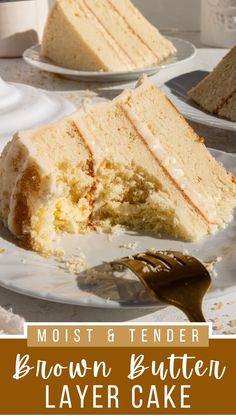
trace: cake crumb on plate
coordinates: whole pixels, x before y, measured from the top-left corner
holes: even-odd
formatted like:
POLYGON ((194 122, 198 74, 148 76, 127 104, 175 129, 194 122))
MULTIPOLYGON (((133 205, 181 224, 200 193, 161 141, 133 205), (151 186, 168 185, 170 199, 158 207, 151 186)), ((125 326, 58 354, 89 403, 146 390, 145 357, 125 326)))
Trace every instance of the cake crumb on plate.
POLYGON ((119 246, 121 249, 134 250, 138 248, 139 246, 139 242, 128 242, 130 243, 126 243, 119 246))
POLYGON ((213 311, 217 311, 221 309, 224 305, 222 302, 218 302, 217 304, 216 302, 212 308, 213 311))
POLYGON ((85 256, 82 252, 80 255, 75 255, 67 257, 64 257, 58 258, 58 262, 60 263, 60 267, 65 270, 69 272, 69 273, 78 274, 82 272, 87 269, 88 269, 88 264, 86 260, 85 256))

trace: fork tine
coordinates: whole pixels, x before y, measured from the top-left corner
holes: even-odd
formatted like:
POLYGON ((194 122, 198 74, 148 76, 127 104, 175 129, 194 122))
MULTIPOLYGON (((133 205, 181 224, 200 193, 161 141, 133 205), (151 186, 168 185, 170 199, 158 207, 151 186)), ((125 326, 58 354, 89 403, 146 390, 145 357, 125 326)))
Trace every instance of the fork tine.
POLYGON ((185 263, 186 265, 189 260, 193 261, 196 261, 197 259, 192 256, 188 254, 184 254, 180 252, 176 251, 171 251, 173 252, 169 252, 174 255, 174 257, 178 259, 184 263, 184 265, 185 263))
POLYGON ((173 252, 174 256, 181 261, 184 265, 188 265, 189 268, 193 267, 197 265, 198 265, 199 272, 201 270, 202 272, 206 271, 206 269, 204 265, 197 259, 189 255, 185 255, 179 252, 173 252))
MULTIPOLYGON (((139 279, 146 289, 153 294, 155 298, 159 298, 156 292, 155 291, 155 285, 153 281, 153 272, 149 269, 149 272, 144 272, 145 267, 149 268, 148 265, 144 264, 143 260, 123 258, 125 259, 122 259, 111 262, 112 267, 113 266, 117 265, 121 265, 131 270, 139 279), (153 282, 153 285, 150 285, 150 281, 153 282)), ((137 255, 133 256, 136 257, 137 255)), ((161 275, 158 276, 161 277, 161 275)))
POLYGON ((174 253, 172 252, 170 253, 172 256, 166 254, 166 251, 165 254, 164 254, 160 252, 153 253, 149 252, 146 253, 149 255, 151 255, 155 257, 163 262, 168 266, 171 268, 175 266, 175 267, 179 267, 180 265, 180 264, 174 257, 174 253))
POLYGON ((124 258, 125 259, 116 260, 111 262, 111 265, 113 266, 120 265, 118 266, 123 266, 129 269, 143 282, 144 268, 145 267, 142 261, 140 260, 124 258))
POLYGON ((200 261, 193 257, 177 251, 153 252, 149 251, 143 254, 137 254, 130 258, 125 258, 111 262, 111 265, 122 265, 131 270, 141 281, 148 290, 158 299, 167 303, 175 306, 183 311, 188 317, 190 321, 204 322, 205 320, 202 311, 202 301, 211 283, 211 278, 208 271, 200 261), (160 270, 152 268, 157 268, 157 266, 162 266, 160 270))
POLYGON ((172 252, 172 254, 177 261, 182 265, 185 266, 187 262, 187 256, 185 256, 179 252, 172 252))
POLYGON ((170 252, 174 255, 174 257, 179 260, 184 264, 187 264, 189 260, 194 261, 198 260, 197 259, 193 257, 188 254, 184 254, 180 252, 176 251, 172 251, 174 252, 170 252))
POLYGON ((158 258, 148 254, 143 254, 145 255, 139 255, 135 256, 135 259, 140 260, 147 263, 155 268, 160 266, 160 268, 165 269, 170 269, 171 267, 160 259, 158 259, 158 258))

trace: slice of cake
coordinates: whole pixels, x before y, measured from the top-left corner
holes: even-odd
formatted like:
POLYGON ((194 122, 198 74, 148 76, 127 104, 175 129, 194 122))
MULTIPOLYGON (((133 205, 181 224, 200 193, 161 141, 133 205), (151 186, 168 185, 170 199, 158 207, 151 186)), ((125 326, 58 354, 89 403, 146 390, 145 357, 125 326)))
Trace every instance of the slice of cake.
POLYGON ((97 71, 125 71, 155 65, 176 52, 173 44, 161 35, 157 29, 148 22, 129 0, 57 0, 49 16, 45 29, 42 43, 41 54, 49 58, 58 65, 73 69, 97 71))
POLYGON ((64 121, 36 130, 22 132, 16 135, 4 151, 0 163, 0 213, 3 221, 13 234, 22 239, 32 248, 44 253, 50 253, 53 242, 60 232, 83 233, 95 229, 99 231, 107 226, 123 225, 138 231, 145 231, 154 234, 160 232, 185 240, 194 240, 214 232, 231 220, 236 203, 236 189, 235 178, 222 167, 209 153, 202 141, 161 91, 146 79, 133 91, 126 91, 112 102, 99 104, 86 111, 80 111, 64 121))
POLYGON ((193 88, 189 92, 189 97, 205 110, 213 114, 218 114, 231 120, 236 122, 236 115, 235 111, 236 105, 236 46, 231 49, 231 50, 222 60, 212 72, 193 88))

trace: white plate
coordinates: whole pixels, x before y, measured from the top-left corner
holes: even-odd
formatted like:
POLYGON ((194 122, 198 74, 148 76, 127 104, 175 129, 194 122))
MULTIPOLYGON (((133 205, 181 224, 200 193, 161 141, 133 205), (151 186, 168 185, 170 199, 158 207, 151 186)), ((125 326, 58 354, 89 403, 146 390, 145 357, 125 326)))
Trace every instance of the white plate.
MULTIPOLYGON (((46 259, 31 251, 27 251, 15 244, 8 231, 1 226, 0 233, 0 248, 5 249, 5 253, 0 257, 0 285, 8 289, 37 298, 53 301, 93 307, 110 308, 144 307, 148 308, 162 305, 152 298, 138 280, 130 279, 113 276, 103 276, 98 280, 93 280, 88 271, 78 275, 66 272, 54 258, 46 259)), ((210 258, 222 257, 222 261, 217 264, 218 277, 214 278, 212 287, 207 296, 208 299, 231 292, 236 286, 236 218, 228 227, 215 235, 198 242, 190 243, 155 237, 149 235, 132 232, 127 232, 118 236, 114 236, 111 242, 107 235, 94 233, 84 236, 68 235, 64 237, 62 241, 67 256, 79 254, 82 250, 90 267, 99 267, 106 262, 151 248, 162 249, 185 250, 204 261, 210 258), (139 242, 139 246, 134 250, 129 250, 119 247, 131 243, 139 242)), ((212 150, 213 155, 231 171, 236 173, 236 156, 222 152, 212 150)))
POLYGON ((236 123, 210 114, 204 111, 196 104, 188 98, 188 91, 193 87, 197 85, 209 72, 209 71, 198 70, 183 74, 166 82, 162 87, 162 89, 182 114, 189 120, 199 123, 217 128, 228 130, 236 131, 236 123))
POLYGON ((40 45, 32 46, 23 53, 23 57, 26 62, 42 70, 53 73, 59 74, 72 79, 76 79, 93 82, 112 82, 134 80, 138 79, 143 74, 153 75, 163 68, 170 67, 178 63, 187 61, 194 57, 196 53, 196 48, 188 41, 173 37, 168 37, 168 39, 172 41, 178 51, 175 56, 165 61, 158 66, 154 66, 131 71, 119 72, 95 72, 74 70, 58 66, 48 59, 40 56, 40 45))
POLYGON ((13 134, 19 130, 37 127, 59 119, 70 114, 75 111, 75 106, 69 101, 58 94, 48 92, 26 85, 15 83, 6 83, 0 77, 0 152, 13 134))

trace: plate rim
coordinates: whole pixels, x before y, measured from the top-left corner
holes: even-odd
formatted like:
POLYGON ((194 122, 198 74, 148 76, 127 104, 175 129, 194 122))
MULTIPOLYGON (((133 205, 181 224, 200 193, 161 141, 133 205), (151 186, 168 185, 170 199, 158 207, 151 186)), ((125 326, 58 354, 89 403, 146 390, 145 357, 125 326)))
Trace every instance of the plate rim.
POLYGON ((206 126, 213 128, 235 132, 236 130, 236 122, 230 121, 225 118, 221 118, 207 112, 202 109, 199 109, 193 106, 191 102, 187 105, 196 111, 195 113, 190 115, 188 112, 185 112, 185 109, 179 107, 179 102, 182 102, 176 95, 172 93, 167 85, 167 83, 177 78, 188 74, 194 71, 209 71, 209 72, 213 71, 213 68, 209 69, 198 68, 178 75, 179 76, 172 77, 167 80, 163 83, 162 83, 160 87, 163 91, 175 105, 184 117, 190 121, 206 126), (204 115, 206 119, 203 121, 200 117, 194 116, 199 114, 200 111, 204 115), (207 116, 215 119, 213 120, 207 120, 207 116), (225 125, 221 126, 221 121, 224 121, 225 125))
MULTIPOLYGON (((20 127, 16 128, 11 128, 10 130, 3 132, 0 131, 0 154, 4 147, 17 131, 28 130, 35 129, 37 125, 37 127, 58 121, 58 120, 71 115, 76 111, 76 105, 66 97, 58 91, 53 91, 47 90, 41 87, 37 87, 24 83, 12 81, 6 82, 7 86, 19 89, 19 93, 22 95, 23 92, 27 92, 27 95, 36 99, 42 95, 49 100, 53 102, 59 106, 58 110, 54 114, 49 117, 41 119, 41 113, 39 113, 40 117, 36 122, 32 124, 28 124, 23 128, 20 127)), ((16 112, 24 106, 24 108, 26 104, 24 96, 20 96, 24 99, 20 106, 15 107, 15 105, 8 110, 8 115, 4 116, 5 119, 9 118, 10 112, 16 112)), ((1 117, 1 109, 0 111, 0 119, 1 117)))
POLYGON ((166 36, 167 39, 178 42, 180 41, 192 49, 192 53, 187 57, 183 59, 173 63, 164 63, 157 66, 145 67, 140 69, 136 69, 127 71, 111 72, 102 72, 86 71, 70 69, 65 67, 58 66, 46 58, 49 62, 44 62, 40 60, 35 60, 27 55, 30 53, 37 50, 41 44, 36 44, 26 49, 23 53, 22 58, 30 65, 37 68, 50 73, 62 75, 66 77, 75 77, 83 79, 87 78, 89 80, 96 79, 100 81, 108 79, 119 79, 128 77, 137 76, 145 73, 152 74, 166 68, 169 68, 180 63, 183 63, 192 59, 196 56, 197 50, 194 44, 187 40, 178 37, 170 36, 166 36))
MULTIPOLYGON (((83 301, 82 302, 78 302, 71 300, 64 300, 61 298, 56 298, 50 295, 48 296, 39 295, 33 292, 26 290, 26 291, 13 286, 10 287, 6 284, 1 283, 0 286, 1 287, 6 290, 20 295, 38 300, 49 302, 49 303, 60 304, 85 308, 108 310, 145 310, 161 310, 171 306, 169 305, 157 300, 156 304, 132 304, 125 304, 121 305, 115 302, 110 303, 109 301, 105 303, 105 300, 101 300, 101 303, 94 303, 90 304, 83 301)), ((227 296, 236 291, 236 285, 229 286, 229 287, 220 293, 220 290, 216 291, 214 295, 210 294, 206 294, 204 298, 204 302, 209 302, 214 300, 217 298, 227 296)))
MULTIPOLYGON (((10 287, 8 283, 1 282, 0 287, 20 295, 57 304, 71 305, 80 307, 96 309, 119 310, 161 310, 169 306, 168 305, 157 300, 157 304, 125 304, 121 305, 119 302, 103 300, 95 302, 89 303, 85 301, 68 300, 64 300, 59 297, 55 297, 49 294, 45 295, 39 295, 36 291, 32 291, 18 288, 14 285, 10 285, 10 287)), ((222 291, 219 289, 212 293, 206 295, 204 301, 211 301, 215 299, 219 296, 223 296, 231 294, 232 292, 236 290, 236 284, 228 287, 222 291)), ((231 156, 235 161, 235 170, 236 168, 236 154, 232 153, 224 152, 226 151, 210 148, 207 149, 217 158, 217 155, 231 156)))

